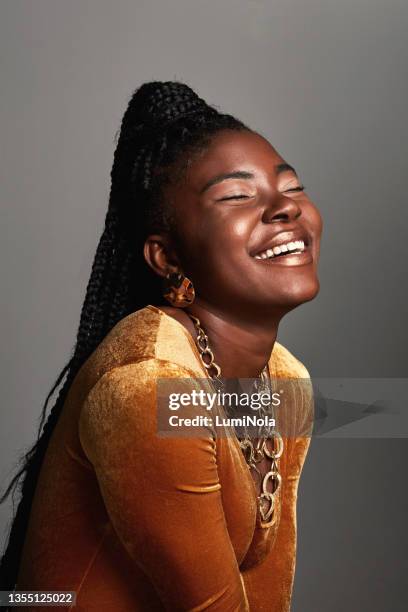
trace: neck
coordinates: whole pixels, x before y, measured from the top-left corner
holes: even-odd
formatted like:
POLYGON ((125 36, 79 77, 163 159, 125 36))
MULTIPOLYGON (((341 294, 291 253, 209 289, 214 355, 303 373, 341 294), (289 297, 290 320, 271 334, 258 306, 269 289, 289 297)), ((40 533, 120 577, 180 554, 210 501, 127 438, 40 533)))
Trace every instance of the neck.
POLYGON ((197 300, 186 310, 184 323, 195 339, 196 333, 194 325, 187 313, 194 315, 200 320, 201 325, 208 337, 209 345, 214 355, 214 360, 220 367, 222 376, 228 378, 254 378, 258 376, 268 363, 276 340, 279 322, 282 315, 270 313, 250 317, 246 317, 241 313, 227 313, 216 309, 206 303, 197 300))

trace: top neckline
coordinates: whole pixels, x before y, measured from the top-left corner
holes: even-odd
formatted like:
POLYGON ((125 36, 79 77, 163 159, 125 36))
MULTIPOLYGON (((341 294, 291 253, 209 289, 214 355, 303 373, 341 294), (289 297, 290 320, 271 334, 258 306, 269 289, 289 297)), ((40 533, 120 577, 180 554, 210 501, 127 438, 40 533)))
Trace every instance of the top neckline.
POLYGON ((173 317, 171 316, 163 310, 156 306, 149 304, 146 308, 152 309, 156 312, 175 323, 177 327, 181 327, 182 330, 187 334, 190 339, 194 341, 194 339, 186 327, 179 321, 173 317))
MULTIPOLYGON (((163 310, 156 306, 150 304, 146 307, 158 313, 166 319, 174 323, 176 327, 182 330, 190 343, 199 362, 202 364, 201 357, 200 353, 197 346, 196 341, 186 327, 179 321, 167 313, 163 310)), ((268 362, 268 371, 271 378, 275 375, 272 359, 273 353, 273 348, 270 355, 268 362)), ((202 367, 205 372, 207 377, 211 380, 213 379, 209 375, 207 370, 203 364, 202 367)), ((277 345, 275 340, 274 347, 277 345)))
POLYGON ((212 380, 207 371, 201 360, 201 356, 198 348, 196 342, 191 334, 188 330, 182 323, 159 308, 150 304, 146 307, 157 313, 161 316, 166 320, 174 323, 176 328, 181 329, 187 338, 188 341, 202 370, 205 374, 205 377, 211 381, 212 380))

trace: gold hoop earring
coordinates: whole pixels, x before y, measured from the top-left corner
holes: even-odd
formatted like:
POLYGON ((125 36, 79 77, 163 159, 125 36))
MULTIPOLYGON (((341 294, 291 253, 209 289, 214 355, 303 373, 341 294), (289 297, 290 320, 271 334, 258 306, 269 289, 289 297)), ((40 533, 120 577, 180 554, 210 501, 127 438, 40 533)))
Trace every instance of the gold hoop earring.
POLYGON ((164 282, 164 290, 163 295, 174 307, 184 308, 193 303, 195 296, 195 292, 193 284, 184 274, 176 272, 171 273, 169 272, 166 276, 164 282))

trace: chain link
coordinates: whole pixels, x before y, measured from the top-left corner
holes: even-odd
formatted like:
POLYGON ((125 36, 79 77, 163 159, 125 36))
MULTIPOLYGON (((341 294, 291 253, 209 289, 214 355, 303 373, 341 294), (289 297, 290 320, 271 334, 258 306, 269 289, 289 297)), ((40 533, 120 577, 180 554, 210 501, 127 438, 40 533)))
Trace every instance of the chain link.
MULTIPOLYGON (((240 439, 237 435, 241 450, 249 467, 259 479, 261 486, 261 492, 258 496, 258 505, 261 517, 264 522, 272 522, 275 510, 275 499, 282 482, 282 477, 279 471, 279 461, 284 449, 283 438, 274 426, 267 426, 266 435, 258 435, 255 446, 245 425, 244 429, 245 435, 240 439), (266 458, 271 460, 269 469, 263 477, 257 465, 266 458), (268 448, 267 441, 272 440, 272 449, 268 448), (268 490, 268 484, 272 490, 268 490)), ((194 323, 197 334, 197 342, 202 362, 210 377, 221 388, 225 387, 221 377, 221 368, 215 361, 214 355, 209 345, 208 337, 201 326, 200 320, 191 314, 187 313, 194 323)), ((268 372, 267 365, 261 373, 258 380, 254 384, 255 390, 260 393, 268 391, 271 398, 272 384, 268 372)), ((258 411, 264 416, 270 416, 263 405, 258 411)), ((265 430, 265 426, 260 426, 258 432, 260 434, 265 430)), ((272 403, 270 403, 270 410, 274 418, 272 403)))

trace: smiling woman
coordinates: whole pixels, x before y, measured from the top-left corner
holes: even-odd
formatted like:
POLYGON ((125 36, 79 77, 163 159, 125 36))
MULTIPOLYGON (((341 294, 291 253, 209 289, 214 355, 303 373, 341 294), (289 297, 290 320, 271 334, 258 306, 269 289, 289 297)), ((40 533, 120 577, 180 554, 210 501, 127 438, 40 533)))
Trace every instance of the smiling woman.
MULTIPOLYGON (((296 173, 261 135, 247 130, 223 130, 216 134, 206 148, 190 164, 183 180, 164 189, 167 200, 172 202, 173 226, 172 241, 177 240, 177 250, 159 234, 152 234, 147 241, 146 256, 153 269, 163 276, 167 269, 177 270, 181 267, 179 259, 173 266, 173 259, 183 257, 182 273, 194 280, 194 286, 199 296, 195 303, 195 312, 206 318, 206 326, 211 328, 214 320, 221 318, 223 327, 236 320, 238 329, 233 333, 240 334, 244 319, 246 331, 253 329, 257 343, 262 342, 263 346, 255 359, 245 360, 245 366, 239 366, 240 358, 228 355, 223 370, 232 376, 241 375, 256 376, 276 336, 278 319, 292 308, 313 298, 318 290, 317 268, 321 219, 317 209, 302 189, 296 173), (200 310, 203 303, 209 315, 200 310), (284 252, 277 257, 281 244, 284 252)), ((212 340, 221 361, 223 352, 229 353, 231 346, 217 347, 219 331, 212 340)), ((246 353, 247 339, 239 351, 246 353)))
POLYGON ((319 289, 317 270, 322 220, 295 172, 266 139, 233 117, 213 109, 183 82, 150 82, 135 91, 124 115, 111 174, 112 184, 104 232, 99 243, 83 307, 75 351, 49 395, 63 385, 38 439, 2 500, 22 478, 22 494, 1 565, 1 589, 75 591, 78 609, 124 611, 146 610, 289 611, 295 569, 297 487, 310 440, 305 428, 313 405, 310 384, 290 386, 287 413, 282 434, 275 428, 255 437, 239 436, 227 426, 222 437, 206 419, 207 411, 197 407, 200 434, 188 437, 158 435, 157 380, 168 377, 192 392, 200 379, 212 390, 239 379, 253 378, 256 391, 272 388, 275 380, 309 381, 307 369, 276 340, 280 320, 288 311, 314 298, 319 289))

